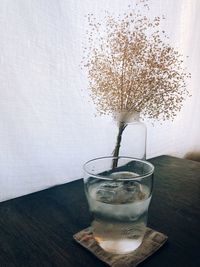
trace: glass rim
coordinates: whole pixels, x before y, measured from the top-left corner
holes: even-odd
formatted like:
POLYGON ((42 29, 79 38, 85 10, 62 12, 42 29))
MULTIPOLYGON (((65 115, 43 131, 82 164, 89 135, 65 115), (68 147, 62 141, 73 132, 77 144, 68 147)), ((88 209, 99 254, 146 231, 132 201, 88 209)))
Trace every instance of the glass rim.
POLYGON ((100 157, 94 158, 84 163, 83 168, 83 169, 88 175, 93 177, 96 178, 103 180, 107 180, 114 181, 112 180, 121 181, 131 181, 140 180, 145 178, 153 174, 155 169, 154 165, 149 162, 145 160, 140 159, 132 157, 124 156, 103 156, 105 157, 100 157), (97 174, 93 174, 93 173, 87 170, 87 165, 92 162, 99 161, 97 160, 102 160, 104 159, 130 159, 133 161, 140 162, 149 166, 150 168, 151 166, 151 170, 142 175, 138 175, 137 177, 134 176, 129 178, 123 179, 118 179, 97 174))

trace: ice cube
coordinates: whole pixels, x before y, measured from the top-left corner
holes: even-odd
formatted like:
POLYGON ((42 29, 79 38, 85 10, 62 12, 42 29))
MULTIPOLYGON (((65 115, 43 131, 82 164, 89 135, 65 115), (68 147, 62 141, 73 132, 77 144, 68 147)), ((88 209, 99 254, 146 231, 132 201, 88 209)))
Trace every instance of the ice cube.
POLYGON ((116 182, 108 181, 101 183, 101 184, 98 188, 96 192, 96 200, 99 201, 107 203, 113 203, 115 201, 117 192, 121 191, 123 187, 123 186, 122 182, 116 182))
POLYGON ((135 178, 139 176, 137 173, 125 171, 121 171, 119 172, 115 172, 110 174, 110 177, 114 179, 121 179, 125 180, 126 179, 130 179, 135 178))
POLYGON ((99 187, 99 189, 110 190, 115 189, 113 190, 118 190, 123 184, 122 182, 108 181, 101 183, 99 187))
MULTIPOLYGON (((95 196, 96 200, 102 202, 110 204, 121 204, 132 203, 138 201, 144 200, 146 198, 146 194, 144 193, 142 188, 143 188, 139 181, 129 180, 124 179, 124 180, 119 179, 121 178, 123 179, 122 174, 118 173, 114 173, 113 175, 118 178, 114 180, 112 180, 104 181, 100 183, 96 189, 96 193, 95 196)), ((127 179, 131 176, 132 178, 133 173, 125 173, 127 179)))

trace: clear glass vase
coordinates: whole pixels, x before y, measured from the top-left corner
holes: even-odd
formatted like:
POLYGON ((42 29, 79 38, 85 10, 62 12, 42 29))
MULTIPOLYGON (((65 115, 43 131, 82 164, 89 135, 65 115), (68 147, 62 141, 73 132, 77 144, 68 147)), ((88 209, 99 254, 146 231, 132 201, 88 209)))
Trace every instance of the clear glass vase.
POLYGON ((112 156, 125 156, 132 157, 145 160, 146 158, 146 151, 147 131, 146 124, 140 121, 139 113, 135 113, 130 116, 131 117, 126 118, 122 117, 122 120, 118 118, 115 133, 115 144, 114 149, 112 153, 112 156))

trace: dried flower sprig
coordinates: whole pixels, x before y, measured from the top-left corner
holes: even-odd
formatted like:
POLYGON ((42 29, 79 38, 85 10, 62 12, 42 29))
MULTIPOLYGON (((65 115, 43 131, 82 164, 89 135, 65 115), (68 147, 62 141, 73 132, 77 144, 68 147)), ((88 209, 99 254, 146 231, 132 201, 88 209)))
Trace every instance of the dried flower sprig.
MULTIPOLYGON (((190 76, 183 66, 183 56, 174 48, 166 42, 165 32, 160 30, 160 26, 161 20, 165 18, 157 17, 150 19, 141 13, 140 9, 126 13, 121 17, 115 17, 106 13, 104 20, 105 25, 100 24, 92 14, 87 15, 90 28, 88 35, 89 44, 85 49, 85 54, 83 62, 88 71, 89 87, 93 101, 96 105, 99 114, 110 114, 114 116, 120 113, 125 115, 119 123, 119 132, 118 139, 120 139, 122 133, 126 126, 125 117, 129 114, 139 113, 150 118, 159 119, 173 119, 181 108, 184 100, 188 93, 186 86, 186 81, 190 76)), ((139 3, 145 7, 149 8, 146 0, 140 0, 139 3)), ((118 155, 119 151, 117 152, 113 155, 118 155)))

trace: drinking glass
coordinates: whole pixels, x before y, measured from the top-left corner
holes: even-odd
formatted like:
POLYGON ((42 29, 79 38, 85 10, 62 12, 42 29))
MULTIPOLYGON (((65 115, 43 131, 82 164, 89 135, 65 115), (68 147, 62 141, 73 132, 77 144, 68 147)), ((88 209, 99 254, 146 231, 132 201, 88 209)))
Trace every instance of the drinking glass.
POLYGON ((119 157, 103 157, 90 160, 84 164, 84 183, 85 191, 89 206, 90 211, 93 216, 93 220, 91 224, 92 233, 101 248, 110 253, 123 254, 131 252, 137 249, 141 244, 144 236, 147 223, 148 210, 152 195, 153 180, 154 166, 150 163, 146 161, 134 158, 121 156, 119 157))

